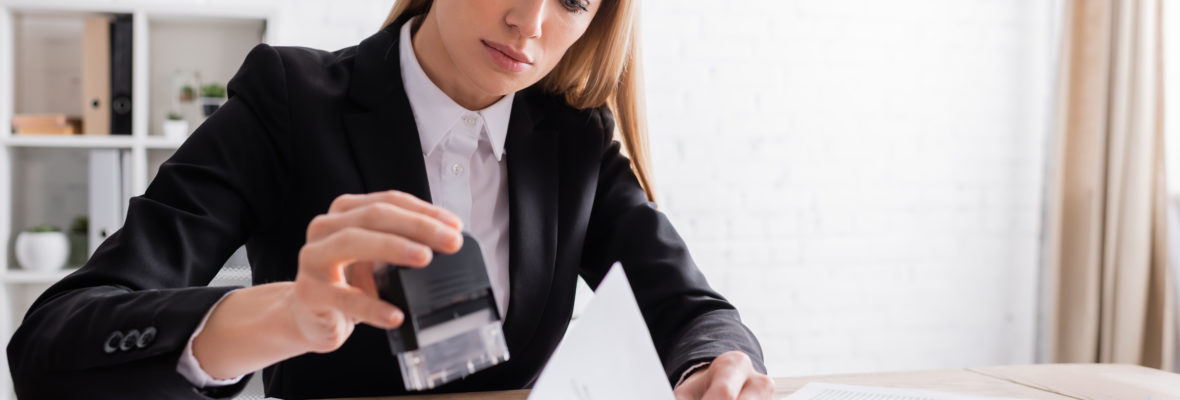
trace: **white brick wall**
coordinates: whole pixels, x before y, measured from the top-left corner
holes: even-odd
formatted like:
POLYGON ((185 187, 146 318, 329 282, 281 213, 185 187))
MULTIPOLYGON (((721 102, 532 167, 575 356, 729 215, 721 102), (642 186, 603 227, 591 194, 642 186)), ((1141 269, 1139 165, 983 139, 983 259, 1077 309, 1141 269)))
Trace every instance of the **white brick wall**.
MULTIPOLYGON (((784 0, 692 1, 644 0, 647 83, 656 177, 663 206, 693 249, 694 256, 715 287, 734 300, 763 343, 772 375, 785 375, 1023 363, 1034 361, 1041 192, 1058 4, 1055 0, 917 0, 886 2, 871 0, 784 0)), ((322 0, 289 1, 271 27, 271 42, 333 49, 354 44, 377 28, 392 1, 385 0, 350 1, 348 8, 322 0)))
POLYGON ((1055 1, 986 1, 762 0, 689 2, 649 0, 644 3, 648 104, 657 182, 663 205, 690 245, 699 264, 715 286, 734 301, 762 341, 772 374, 784 375, 1022 363, 1034 360, 1036 297, 1042 180, 1057 8, 1055 1))
POLYGON ((358 44, 362 40, 377 32, 394 2, 393 0, 349 0, 345 1, 323 0, 295 0, 281 2, 268 34, 268 43, 275 45, 289 45, 310 47, 328 50, 334 50, 358 44))

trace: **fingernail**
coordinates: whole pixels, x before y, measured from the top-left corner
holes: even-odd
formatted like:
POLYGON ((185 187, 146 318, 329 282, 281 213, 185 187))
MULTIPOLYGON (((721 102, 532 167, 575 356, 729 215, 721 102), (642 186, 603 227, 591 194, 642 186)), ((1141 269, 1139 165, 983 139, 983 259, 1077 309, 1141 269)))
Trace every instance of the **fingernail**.
POLYGON ((439 244, 443 244, 447 249, 457 247, 456 244, 461 242, 461 238, 454 229, 441 225, 436 228, 436 238, 439 244))
POLYGON ((400 310, 394 309, 390 314, 390 318, 389 322, 392 324, 399 324, 403 321, 404 315, 400 310))
POLYGON ((427 260, 430 255, 430 251, 427 247, 414 243, 407 243, 407 253, 413 260, 421 262, 427 260))

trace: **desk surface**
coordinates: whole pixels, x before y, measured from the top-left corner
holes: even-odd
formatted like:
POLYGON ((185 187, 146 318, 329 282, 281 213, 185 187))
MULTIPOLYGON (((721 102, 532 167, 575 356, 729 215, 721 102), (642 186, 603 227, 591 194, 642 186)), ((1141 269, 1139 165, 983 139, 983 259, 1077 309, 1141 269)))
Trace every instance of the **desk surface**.
MULTIPOLYGON (((931 371, 899 372, 776 378, 776 398, 783 398, 810 382, 822 382, 936 390, 966 394, 989 395, 1041 400, 1082 400, 1149 399, 1153 400, 1180 399, 1180 375, 1139 366, 1100 364, 1048 364, 1042 365, 989 367, 931 371)), ((455 400, 464 399, 487 400, 526 400, 528 390, 518 390, 472 394, 390 397, 370 398, 370 400, 455 400)))

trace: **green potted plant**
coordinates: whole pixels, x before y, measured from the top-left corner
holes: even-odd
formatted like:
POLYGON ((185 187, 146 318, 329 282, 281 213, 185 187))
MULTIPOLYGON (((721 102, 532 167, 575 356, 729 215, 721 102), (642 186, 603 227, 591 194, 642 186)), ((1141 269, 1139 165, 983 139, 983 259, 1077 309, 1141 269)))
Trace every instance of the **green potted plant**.
POLYGON ((188 103, 193 101, 197 98, 195 89, 189 84, 184 84, 180 90, 179 100, 184 103, 188 103))
POLYGON ((220 84, 214 83, 202 85, 200 90, 201 98, 201 103, 204 114, 207 118, 215 111, 226 101, 226 88, 220 84))
POLYGON ((76 216, 71 225, 68 234, 70 248, 70 252, 67 264, 71 266, 79 266, 85 263, 88 255, 88 235, 89 229, 87 216, 76 216))
POLYGON ((15 254, 19 265, 24 269, 41 272, 49 272, 61 269, 65 264, 68 258, 70 249, 67 237, 59 228, 47 225, 42 225, 22 231, 17 237, 15 245, 15 254))
POLYGON ((167 115, 163 125, 164 136, 172 139, 179 139, 183 138, 189 134, 189 125, 182 115, 176 112, 170 112, 167 115))

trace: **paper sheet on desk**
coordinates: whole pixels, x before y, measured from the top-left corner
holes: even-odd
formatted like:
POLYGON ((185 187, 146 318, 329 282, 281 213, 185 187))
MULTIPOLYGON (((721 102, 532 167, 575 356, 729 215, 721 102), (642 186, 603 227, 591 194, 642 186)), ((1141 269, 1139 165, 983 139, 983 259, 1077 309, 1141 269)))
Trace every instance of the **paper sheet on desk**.
POLYGON ((1019 400, 1010 398, 975 396, 924 390, 859 386, 812 382, 782 400, 1019 400))
POLYGON ((626 277, 620 265, 615 263, 600 284, 593 299, 559 345, 543 370, 529 397, 530 400, 582 400, 673 399, 672 391, 626 277))

